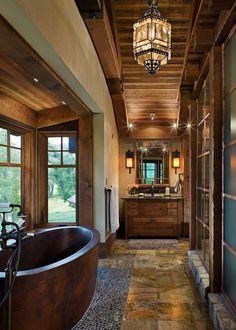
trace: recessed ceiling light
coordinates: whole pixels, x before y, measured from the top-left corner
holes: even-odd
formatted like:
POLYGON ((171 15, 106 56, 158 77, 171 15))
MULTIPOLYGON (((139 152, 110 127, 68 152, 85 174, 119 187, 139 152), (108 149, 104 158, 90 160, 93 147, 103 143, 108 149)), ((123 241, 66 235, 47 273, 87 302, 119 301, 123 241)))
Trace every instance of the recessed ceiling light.
POLYGON ((38 79, 34 77, 33 79, 35 82, 39 82, 39 80, 38 79))
POLYGON ((166 147, 163 147, 163 152, 166 152, 166 147))
POLYGON ((128 123, 128 128, 133 128, 133 123, 128 123))
POLYGON ((173 128, 177 128, 178 127, 177 123, 173 123, 173 128))
POLYGON ((187 126, 188 129, 192 128, 191 127, 191 123, 188 123, 187 126))
POLYGON ((65 105, 66 105, 66 102, 65 101, 61 101, 62 104, 65 105))

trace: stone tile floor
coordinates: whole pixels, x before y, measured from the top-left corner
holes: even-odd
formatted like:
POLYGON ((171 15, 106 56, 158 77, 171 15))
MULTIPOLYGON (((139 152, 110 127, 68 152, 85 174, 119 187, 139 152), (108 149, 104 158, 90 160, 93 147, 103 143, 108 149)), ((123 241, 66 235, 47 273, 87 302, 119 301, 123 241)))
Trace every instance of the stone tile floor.
POLYGON ((130 250, 128 244, 128 240, 117 240, 114 245, 110 258, 99 260, 99 265, 106 267, 132 267, 133 271, 122 323, 121 330, 135 330, 139 329, 146 330, 211 330, 213 327, 208 315, 208 306, 202 302, 200 295, 197 290, 193 277, 188 266, 188 241, 178 241, 180 249, 176 250, 172 249, 146 250, 130 250))

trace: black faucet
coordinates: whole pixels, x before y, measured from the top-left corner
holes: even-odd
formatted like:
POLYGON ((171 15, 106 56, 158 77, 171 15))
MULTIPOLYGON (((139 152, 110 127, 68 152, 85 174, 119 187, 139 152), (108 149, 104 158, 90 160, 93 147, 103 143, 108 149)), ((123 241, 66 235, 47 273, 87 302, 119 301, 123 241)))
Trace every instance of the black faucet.
POLYGON ((155 191, 154 183, 152 180, 151 189, 151 195, 153 198, 155 191))

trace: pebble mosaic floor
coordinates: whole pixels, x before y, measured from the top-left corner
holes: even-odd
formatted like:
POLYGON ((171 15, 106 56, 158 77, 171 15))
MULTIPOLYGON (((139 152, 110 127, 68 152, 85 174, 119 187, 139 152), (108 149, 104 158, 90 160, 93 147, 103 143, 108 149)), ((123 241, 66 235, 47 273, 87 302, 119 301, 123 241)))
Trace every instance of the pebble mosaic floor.
POLYGON ((76 326, 71 330, 119 330, 120 328, 124 311, 124 307, 127 297, 131 275, 131 269, 126 267, 120 268, 108 268, 99 267, 97 274, 97 282, 95 294, 92 302, 89 308, 85 314, 76 326))
POLYGON ((212 330, 213 328, 208 315, 208 308, 202 301, 198 292, 193 278, 188 267, 188 241, 178 241, 178 249, 138 250, 130 250, 128 240, 117 240, 114 245, 110 258, 99 260, 99 267, 122 268, 133 268, 128 294, 121 326, 121 330, 188 330, 212 330))

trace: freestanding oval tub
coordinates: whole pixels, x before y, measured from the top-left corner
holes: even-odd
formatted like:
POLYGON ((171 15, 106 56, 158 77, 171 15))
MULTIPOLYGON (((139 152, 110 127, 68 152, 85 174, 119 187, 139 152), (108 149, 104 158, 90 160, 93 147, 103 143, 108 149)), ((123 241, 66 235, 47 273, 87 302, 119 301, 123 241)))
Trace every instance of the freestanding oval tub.
MULTIPOLYGON (((12 330, 68 330, 72 328, 84 314, 88 307, 92 299, 94 293, 96 281, 96 272, 98 259, 99 233, 95 230, 77 226, 69 226, 43 230, 36 232, 34 237, 26 237, 22 242, 22 251, 19 269, 12 293, 12 330)), ((4 288, 4 279, 5 275, 4 270, 10 252, 0 251, 0 299, 2 299, 4 288)), ((3 320, 3 309, 2 307, 0 320, 3 320)), ((4 328, 0 324, 0 329, 4 328)))

